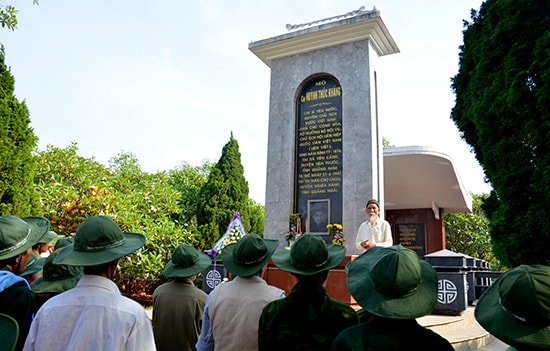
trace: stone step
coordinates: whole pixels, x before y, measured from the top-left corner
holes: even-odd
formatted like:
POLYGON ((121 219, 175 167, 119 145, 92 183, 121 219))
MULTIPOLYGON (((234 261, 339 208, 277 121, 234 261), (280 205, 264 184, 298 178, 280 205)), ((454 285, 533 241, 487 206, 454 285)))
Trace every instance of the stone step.
POLYGON ((509 346, 498 339, 494 338, 492 342, 485 346, 478 349, 478 351, 502 351, 507 350, 509 346))
POLYGON ((479 325, 475 319, 474 312, 474 307, 469 307, 458 316, 434 315, 425 316, 417 319, 418 323, 442 336, 448 340, 456 351, 496 350, 504 350, 509 346, 502 343, 479 325))

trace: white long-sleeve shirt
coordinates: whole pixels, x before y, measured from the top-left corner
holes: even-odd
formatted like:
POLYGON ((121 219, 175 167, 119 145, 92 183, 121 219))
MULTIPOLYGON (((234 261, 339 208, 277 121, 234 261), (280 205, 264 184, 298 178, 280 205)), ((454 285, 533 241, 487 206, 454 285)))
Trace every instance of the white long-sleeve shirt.
POLYGON ((373 242, 378 246, 388 247, 393 245, 393 241, 390 223, 380 218, 377 218, 375 222, 371 224, 367 221, 363 222, 360 226, 357 233, 356 240, 356 246, 362 253, 366 250, 361 246, 361 242, 362 242, 368 239, 373 242))
POLYGON ((107 350, 124 350, 147 351, 156 349, 150 320, 142 306, 136 302, 123 296, 114 282, 104 277, 92 275, 84 275, 74 288, 51 298, 41 307, 32 323, 28 336, 25 343, 24 350, 71 350, 88 351, 107 350))

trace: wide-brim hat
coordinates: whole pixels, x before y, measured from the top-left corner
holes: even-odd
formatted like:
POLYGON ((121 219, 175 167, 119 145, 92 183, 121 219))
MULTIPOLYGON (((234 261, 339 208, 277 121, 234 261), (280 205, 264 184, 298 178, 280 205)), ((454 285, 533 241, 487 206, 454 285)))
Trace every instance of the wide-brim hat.
POLYGON ((25 266, 24 271, 19 275, 23 277, 24 277, 28 275, 31 275, 43 269, 46 259, 47 258, 41 257, 37 257, 34 253, 30 255, 28 260, 25 266))
POLYGON ((437 301, 438 285, 437 273, 431 265, 425 261, 419 259, 415 252, 400 245, 395 245, 388 247, 373 247, 346 265, 347 281, 347 286, 350 293, 361 307, 373 314, 384 317, 398 319, 413 319, 429 314, 433 309, 437 301))
MULTIPOLYGON (((42 227, 35 224, 31 224, 24 220, 16 216, 10 215, 5 216, 0 216, 0 260, 8 259, 19 255, 27 251, 31 247, 36 244, 48 229, 44 230, 42 227)), ((43 224, 47 223, 49 229, 49 221, 41 216, 37 218, 42 218, 46 221, 36 221, 43 224)))
POLYGON ((55 243, 54 247, 54 251, 60 249, 73 243, 73 238, 62 236, 61 235, 55 243))
POLYGON ((50 224, 49 220, 47 218, 39 216, 27 216, 21 218, 28 223, 32 230, 35 230, 40 236, 36 243, 45 243, 50 241, 46 241, 47 238, 53 237, 49 234, 50 224))
POLYGON ((19 333, 19 329, 17 321, 12 317, 8 315, 0 313, 0 345, 2 345, 2 349, 7 350, 13 350, 17 342, 19 333))
POLYGON ((521 265, 507 271, 498 278, 493 283, 478 300, 475 310, 475 317, 479 324, 490 333, 507 344, 517 347, 528 345, 540 348, 548 348, 550 344, 550 267, 539 265, 521 265))
POLYGON ((236 242, 225 246, 221 252, 221 260, 225 267, 234 275, 246 277, 256 274, 269 260, 279 245, 279 241, 272 239, 264 239, 256 234, 247 234, 236 242))
POLYGON ((212 264, 212 259, 207 255, 186 244, 180 244, 174 251, 172 255, 172 259, 168 262, 163 271, 163 275, 169 278, 174 277, 190 277, 202 271, 212 264))
POLYGON ((146 239, 144 234, 123 232, 115 222, 109 217, 100 215, 96 215, 87 219, 78 226, 73 243, 61 249, 59 254, 54 258, 54 263, 76 266, 92 266, 102 264, 118 259, 131 253, 142 247, 146 239))
POLYGON ((337 267, 343 260, 345 256, 346 250, 342 245, 328 244, 319 236, 314 234, 305 233, 296 240, 289 250, 282 250, 275 253, 272 258, 274 264, 280 269, 294 274, 305 275, 313 275, 337 267))
POLYGON ((51 231, 47 231, 38 242, 39 243, 49 243, 54 241, 54 240, 58 239, 58 236, 55 232, 51 231))
POLYGON ((79 266, 74 266, 55 264, 54 261, 55 258, 62 250, 56 250, 47 257, 43 269, 43 276, 31 283, 32 290, 36 293, 56 293, 65 291, 75 287, 77 283, 83 275, 83 268, 79 266))

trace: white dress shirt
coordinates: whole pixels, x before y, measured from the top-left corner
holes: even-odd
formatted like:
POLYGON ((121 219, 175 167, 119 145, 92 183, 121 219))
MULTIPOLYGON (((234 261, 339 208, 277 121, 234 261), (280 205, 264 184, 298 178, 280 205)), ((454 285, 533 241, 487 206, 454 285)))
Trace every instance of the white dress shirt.
POLYGON ((136 302, 123 296, 114 282, 104 277, 92 275, 84 275, 74 288, 51 298, 41 307, 32 323, 25 345, 23 350, 46 350, 50 351, 67 350, 91 351, 104 350, 155 350, 155 346, 151 322, 142 306, 136 302))
POLYGON ((358 230, 356 238, 356 247, 362 252, 366 251, 360 244, 367 239, 374 243, 378 246, 388 247, 393 245, 393 241, 391 229, 389 222, 381 218, 377 217, 373 224, 368 222, 370 221, 366 221, 361 224, 358 230))

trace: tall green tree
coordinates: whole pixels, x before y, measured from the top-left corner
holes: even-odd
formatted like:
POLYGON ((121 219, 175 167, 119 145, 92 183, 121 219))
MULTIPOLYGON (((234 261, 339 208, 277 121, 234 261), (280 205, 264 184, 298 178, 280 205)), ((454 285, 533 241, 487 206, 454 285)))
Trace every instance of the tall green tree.
POLYGON ((29 111, 24 101, 18 101, 14 94, 14 88, 15 80, 5 62, 4 46, 0 46, 0 214, 28 215, 38 208, 38 198, 33 185, 36 161, 32 154, 38 140, 30 125, 30 116, 29 111))
POLYGON ((213 167, 206 183, 201 189, 199 193, 199 200, 197 208, 197 220, 200 227, 200 231, 203 236, 206 248, 212 248, 218 238, 227 230, 227 227, 235 212, 240 212, 241 220, 246 231, 250 231, 250 224, 248 206, 249 185, 244 176, 244 169, 241 162, 241 156, 237 140, 233 138, 232 132, 230 138, 223 148, 221 156, 219 160, 213 167))
POLYGON ((456 96, 456 101, 451 116, 464 138, 474 149, 477 159, 484 168, 487 180, 492 184, 493 191, 483 205, 483 209, 489 219, 494 253, 505 266, 513 266, 526 263, 550 264, 550 35, 550 1, 528 0, 486 0, 478 12, 471 10, 471 22, 465 22, 458 73, 452 80, 452 87, 456 96))

